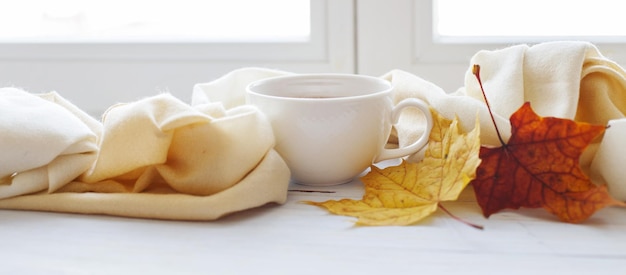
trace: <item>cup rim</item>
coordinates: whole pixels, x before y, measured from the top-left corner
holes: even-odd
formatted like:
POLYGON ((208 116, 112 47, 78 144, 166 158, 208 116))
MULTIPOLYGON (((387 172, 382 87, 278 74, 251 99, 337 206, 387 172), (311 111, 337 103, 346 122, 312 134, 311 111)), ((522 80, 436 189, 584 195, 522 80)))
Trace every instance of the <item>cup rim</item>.
POLYGON ((280 100, 301 101, 307 102, 316 101, 336 101, 353 100, 361 98, 377 97, 391 93, 393 86, 390 82, 384 79, 372 76, 355 74, 339 73, 310 73, 306 74, 293 74, 283 75, 260 79, 249 83, 246 87, 246 93, 249 94, 261 97, 280 100), (365 94, 344 96, 316 98, 310 97, 300 97, 288 96, 272 95, 255 91, 254 87, 274 82, 292 79, 349 79, 347 78, 355 79, 355 78, 368 80, 386 86, 379 91, 377 91, 365 94))

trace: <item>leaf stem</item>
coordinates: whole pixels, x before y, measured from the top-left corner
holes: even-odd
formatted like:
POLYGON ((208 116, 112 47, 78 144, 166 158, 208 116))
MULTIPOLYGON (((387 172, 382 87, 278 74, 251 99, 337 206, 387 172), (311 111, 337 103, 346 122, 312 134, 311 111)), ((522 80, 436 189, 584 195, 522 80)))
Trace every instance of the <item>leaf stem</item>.
POLYGON ((440 203, 438 204, 438 208, 442 210, 451 217, 456 220, 462 223, 477 229, 482 230, 485 228, 481 225, 478 225, 464 220, 457 216, 453 214, 448 210, 440 203))
POLYGON ((499 129, 497 125, 491 108, 485 92, 483 86, 480 76, 480 65, 474 63, 472 71, 476 78, 479 84, 481 91, 489 112, 491 119, 493 123, 499 140, 502 146, 506 146, 506 144, 503 139, 500 133, 499 129))

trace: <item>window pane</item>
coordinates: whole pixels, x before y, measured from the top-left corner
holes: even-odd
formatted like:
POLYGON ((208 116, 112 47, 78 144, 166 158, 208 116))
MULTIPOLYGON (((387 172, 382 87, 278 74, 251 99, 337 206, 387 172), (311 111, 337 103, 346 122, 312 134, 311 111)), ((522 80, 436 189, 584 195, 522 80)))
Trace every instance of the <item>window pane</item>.
POLYGON ((626 35, 626 21, 619 1, 609 0, 595 0, 591 1, 575 0, 527 0, 513 1, 491 0, 434 0, 434 31, 436 35, 446 37, 556 37, 577 37, 622 36, 626 35))
POLYGON ((292 42, 305 41, 309 39, 311 21, 309 0, 174 0, 18 0, 0 0, 0 27, 0 41, 9 42, 179 42, 292 42))

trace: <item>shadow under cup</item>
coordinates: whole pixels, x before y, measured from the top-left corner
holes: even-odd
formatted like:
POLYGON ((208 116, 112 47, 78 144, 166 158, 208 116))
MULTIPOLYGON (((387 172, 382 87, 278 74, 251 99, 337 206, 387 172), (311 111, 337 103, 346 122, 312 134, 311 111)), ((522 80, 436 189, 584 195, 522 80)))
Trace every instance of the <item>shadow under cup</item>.
POLYGON ((375 77, 345 74, 315 74, 311 75, 293 75, 276 77, 253 82, 247 88, 247 101, 258 108, 267 116, 272 125, 276 140, 275 148, 290 168, 293 182, 306 185, 332 185, 344 183, 352 180, 377 160, 386 143, 390 133, 392 123, 391 112, 393 105, 390 94, 392 88, 389 82, 375 77))

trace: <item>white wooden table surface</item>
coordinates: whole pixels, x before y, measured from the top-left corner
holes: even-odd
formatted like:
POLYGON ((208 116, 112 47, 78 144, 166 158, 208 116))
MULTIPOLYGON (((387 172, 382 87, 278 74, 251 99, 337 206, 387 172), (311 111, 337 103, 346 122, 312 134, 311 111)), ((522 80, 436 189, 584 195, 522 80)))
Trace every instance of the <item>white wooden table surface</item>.
POLYGON ((322 201, 327 199, 360 198, 363 190, 359 180, 339 186, 318 188, 291 185, 292 189, 330 191, 336 193, 290 192, 286 205, 269 205, 235 214, 214 222, 188 222, 136 219, 104 216, 0 210, 0 274, 342 274, 626 274, 626 209, 608 208, 600 211, 584 224, 561 223, 541 209, 535 210, 505 211, 484 219, 470 189, 466 190, 458 201, 444 204, 450 211, 467 220, 486 227, 481 231, 460 223, 440 211, 418 225, 403 227, 354 227, 352 218, 332 215, 320 208, 299 203, 304 200, 322 201))

